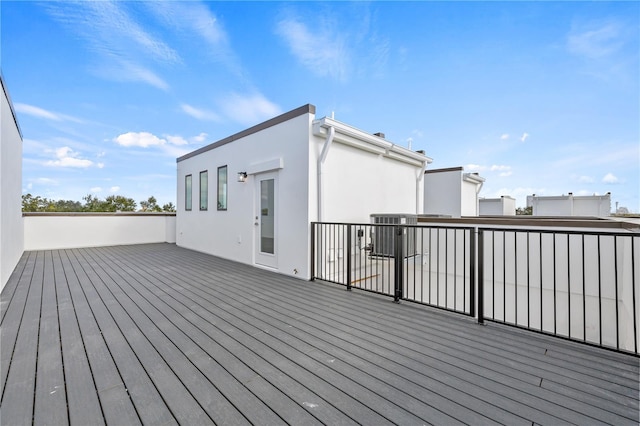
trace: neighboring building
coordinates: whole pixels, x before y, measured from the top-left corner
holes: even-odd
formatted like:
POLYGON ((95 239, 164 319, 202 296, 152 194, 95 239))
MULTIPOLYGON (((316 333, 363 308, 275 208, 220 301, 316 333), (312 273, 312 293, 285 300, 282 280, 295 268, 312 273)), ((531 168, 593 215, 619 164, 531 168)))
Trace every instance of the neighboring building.
POLYGON ((452 168, 437 169, 425 171, 424 194, 424 214, 431 215, 438 215, 455 217, 470 216, 478 216, 478 195, 485 180, 476 173, 464 173, 463 167, 454 167, 452 168))
POLYGON ((502 196, 499 198, 479 198, 479 216, 512 216, 516 215, 516 200, 509 196, 502 196))
POLYGON ((281 273, 310 279, 310 223, 314 221, 353 222, 368 223, 372 213, 422 214, 424 170, 431 159, 422 154, 398 146, 386 140, 327 117, 316 119, 314 105, 306 105, 199 149, 177 159, 177 218, 176 241, 181 246, 245 263, 270 268, 281 273))
POLYGON ((0 290, 4 287, 23 252, 23 227, 21 195, 22 191, 22 136, 13 107, 7 89, 4 79, 0 74, 0 83, 2 87, 2 103, 0 109, 1 121, 0 144, 0 290))
POLYGON ((581 216, 604 217, 610 216, 611 212, 611 195, 609 192, 604 195, 582 196, 574 196, 571 192, 567 195, 557 196, 537 196, 534 194, 527 197, 527 207, 532 207, 533 216, 581 216))

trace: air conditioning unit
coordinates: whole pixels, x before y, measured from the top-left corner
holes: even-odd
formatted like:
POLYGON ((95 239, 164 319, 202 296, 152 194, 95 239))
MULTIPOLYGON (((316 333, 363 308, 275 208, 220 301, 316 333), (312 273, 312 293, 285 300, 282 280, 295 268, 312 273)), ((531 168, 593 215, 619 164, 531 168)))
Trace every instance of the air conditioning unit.
MULTIPOLYGON (((391 226, 374 226, 372 239, 374 243, 371 256, 391 257, 395 257, 395 227, 391 226)), ((372 225, 417 225, 417 215, 413 214, 371 214, 370 216, 372 225)), ((403 245, 405 252, 403 253, 404 257, 409 257, 417 255, 416 246, 416 229, 412 227, 403 227, 403 245)))

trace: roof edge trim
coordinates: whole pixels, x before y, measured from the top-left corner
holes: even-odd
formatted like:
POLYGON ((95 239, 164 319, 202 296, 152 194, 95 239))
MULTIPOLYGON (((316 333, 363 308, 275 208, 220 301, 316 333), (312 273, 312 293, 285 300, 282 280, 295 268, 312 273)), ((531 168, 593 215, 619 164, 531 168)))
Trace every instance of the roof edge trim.
POLYGON ((7 89, 3 74, 0 71, 0 84, 7 100, 13 117, 14 122, 16 125, 21 140, 23 140, 24 139, 23 134, 20 127, 11 98, 7 89))
POLYGON ((211 144, 207 145, 189 153, 177 158, 176 162, 180 162, 206 152, 227 144, 255 133, 305 114, 315 114, 316 108, 313 104, 307 104, 290 111, 258 124, 239 132, 211 144))

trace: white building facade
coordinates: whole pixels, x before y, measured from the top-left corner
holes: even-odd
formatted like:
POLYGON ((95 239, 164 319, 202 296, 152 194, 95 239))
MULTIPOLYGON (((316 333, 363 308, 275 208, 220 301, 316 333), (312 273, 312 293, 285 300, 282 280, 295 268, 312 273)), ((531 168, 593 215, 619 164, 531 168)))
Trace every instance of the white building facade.
POLYGON ((308 104, 200 149, 177 159, 177 197, 176 242, 181 246, 306 279, 310 279, 310 223, 316 221, 351 222, 369 222, 371 213, 422 213, 424 170, 431 159, 422 154, 405 149, 381 138, 327 117, 315 119, 315 106, 308 104))
POLYGON ((479 198, 479 216, 512 216, 516 215, 516 202, 515 198, 508 196, 502 196, 499 198, 479 198))
POLYGON ((610 216, 611 212, 611 194, 586 196, 574 196, 571 192, 567 195, 555 196, 538 196, 534 194, 527 197, 527 207, 532 207, 532 214, 535 216, 562 216, 605 217, 610 216))
POLYGON ((24 243, 21 194, 22 188, 22 136, 4 80, 0 74, 0 83, 2 87, 2 97, 0 109, 1 121, 0 146, 0 290, 4 287, 23 252, 24 243))
POLYGON ((465 173, 463 167, 452 167, 454 168, 436 169, 425 171, 424 193, 424 214, 456 217, 471 216, 478 216, 479 212, 478 201, 478 195, 485 180, 476 173, 465 173))

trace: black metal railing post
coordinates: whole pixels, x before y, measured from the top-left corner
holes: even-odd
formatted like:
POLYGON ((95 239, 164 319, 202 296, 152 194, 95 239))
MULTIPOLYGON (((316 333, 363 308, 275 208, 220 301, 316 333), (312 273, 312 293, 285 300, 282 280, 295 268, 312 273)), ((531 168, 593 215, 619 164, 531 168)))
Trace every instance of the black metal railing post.
POLYGON ((484 254, 484 234, 482 229, 478 229, 478 254, 477 259, 478 265, 477 294, 477 321, 480 325, 484 323, 484 254))
POLYGON ((404 227, 400 225, 393 227, 395 228, 394 249, 394 282, 394 302, 399 302, 402 297, 403 277, 403 250, 404 246, 403 241, 404 231, 404 227))
POLYGON ((316 223, 312 221, 311 226, 311 234, 310 238, 311 240, 310 259, 311 263, 310 264, 310 277, 311 281, 314 281, 316 277, 315 274, 316 261, 315 257, 316 241, 316 237, 315 233, 316 223))
POLYGON ((470 235, 469 248, 470 252, 469 257, 470 269, 469 274, 470 278, 470 282, 469 286, 470 290, 469 298, 470 302, 470 316, 475 318, 476 312, 476 267, 477 263, 476 254, 476 232, 478 232, 478 228, 476 228, 469 231, 470 235))
POLYGON ((352 266, 351 263, 352 242, 351 233, 351 224, 347 224, 346 233, 347 231, 346 240, 346 272, 347 290, 350 291, 351 289, 351 270, 352 266))

